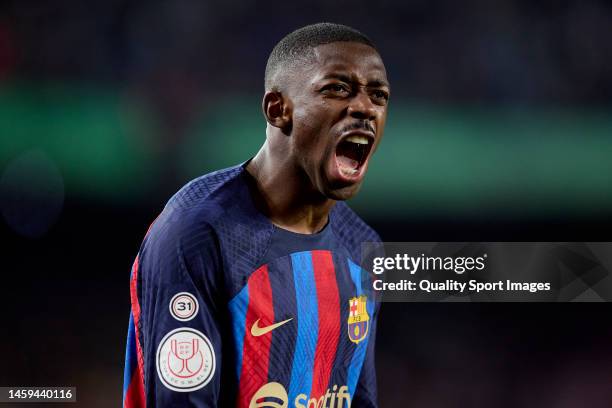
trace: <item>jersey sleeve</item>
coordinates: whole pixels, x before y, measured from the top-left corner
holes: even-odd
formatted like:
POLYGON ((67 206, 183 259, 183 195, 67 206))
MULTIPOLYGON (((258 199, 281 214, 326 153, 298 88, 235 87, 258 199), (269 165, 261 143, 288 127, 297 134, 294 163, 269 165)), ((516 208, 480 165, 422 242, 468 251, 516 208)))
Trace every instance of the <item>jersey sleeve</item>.
MULTIPOLYGON (((132 271, 131 286, 132 315, 130 321, 136 359, 131 358, 134 375, 129 379, 128 367, 130 356, 126 356, 126 379, 124 383, 124 407, 215 407, 220 406, 222 361, 222 345, 224 313, 221 300, 223 293, 222 265, 218 241, 213 229, 205 221, 191 222, 189 217, 174 217, 162 213, 151 228, 142 245, 132 271), (135 391, 130 393, 132 385, 135 391)), ((130 352, 130 338, 128 334, 128 355, 130 352)))
POLYGON ((351 406, 367 408, 378 408, 377 397, 377 387, 375 363, 375 344, 377 323, 381 304, 377 301, 373 318, 371 324, 371 332, 369 336, 365 358, 355 392, 351 406))

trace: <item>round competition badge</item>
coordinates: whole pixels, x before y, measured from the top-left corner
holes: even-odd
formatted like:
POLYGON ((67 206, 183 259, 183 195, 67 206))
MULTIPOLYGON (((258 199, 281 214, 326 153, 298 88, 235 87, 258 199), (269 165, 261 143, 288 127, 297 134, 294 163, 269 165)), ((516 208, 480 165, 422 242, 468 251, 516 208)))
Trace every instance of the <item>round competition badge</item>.
POLYGON ((188 321, 194 318, 198 311, 199 307, 198 303, 196 299, 193 295, 188 292, 180 292, 173 296, 170 302, 169 307, 170 312, 172 316, 176 319, 180 321, 188 321))
POLYGON ((215 373, 215 358, 213 346, 208 338, 201 332, 191 328, 184 327, 175 329, 166 334, 159 344, 156 356, 156 363, 158 375, 162 383, 169 389, 180 392, 188 392, 197 390, 209 383, 215 373))

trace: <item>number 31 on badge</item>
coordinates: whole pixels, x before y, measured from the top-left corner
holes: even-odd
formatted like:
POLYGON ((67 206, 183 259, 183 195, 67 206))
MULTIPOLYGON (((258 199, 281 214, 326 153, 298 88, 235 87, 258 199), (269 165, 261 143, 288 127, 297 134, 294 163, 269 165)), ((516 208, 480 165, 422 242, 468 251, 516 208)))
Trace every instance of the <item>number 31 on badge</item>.
POLYGON ((194 318, 198 311, 199 306, 195 296, 188 292, 180 292, 173 296, 170 302, 169 306, 169 310, 172 316, 176 319, 180 321, 188 321, 194 318))

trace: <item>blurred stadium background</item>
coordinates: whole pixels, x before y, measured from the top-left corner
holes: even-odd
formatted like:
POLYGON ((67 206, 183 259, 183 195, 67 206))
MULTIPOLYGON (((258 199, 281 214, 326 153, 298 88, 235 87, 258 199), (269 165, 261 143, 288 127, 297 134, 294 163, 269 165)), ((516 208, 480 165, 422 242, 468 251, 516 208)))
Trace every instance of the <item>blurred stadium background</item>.
MULTIPOLYGON (((0 6, 0 183, 2 292, 0 385, 77 385, 80 407, 107 407, 120 405, 124 346, 129 308, 128 280, 132 259, 147 228, 170 196, 185 182, 208 171, 236 164, 252 157, 264 139, 264 124, 260 109, 265 61, 276 41, 295 28, 317 21, 333 21, 355 26, 378 43, 394 87, 385 138, 373 162, 361 194, 350 204, 389 241, 512 240, 590 241, 610 240, 612 203, 612 4, 608 1, 527 2, 514 0, 457 2, 447 1, 310 1, 305 3, 238 1, 27 1, 3 2, 0 6)), ((612 407, 612 328, 609 304, 385 304, 377 338, 381 407, 612 407)))

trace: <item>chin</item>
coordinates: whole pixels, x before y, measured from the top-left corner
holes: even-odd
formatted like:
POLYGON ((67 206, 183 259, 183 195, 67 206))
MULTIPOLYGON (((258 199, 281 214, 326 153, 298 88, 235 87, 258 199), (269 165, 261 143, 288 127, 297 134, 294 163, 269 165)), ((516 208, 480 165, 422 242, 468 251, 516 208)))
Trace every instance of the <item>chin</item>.
POLYGON ((338 201, 344 201, 352 198, 357 194, 361 187, 361 183, 358 183, 339 188, 334 188, 329 186, 324 190, 324 194, 327 198, 332 199, 338 201))

